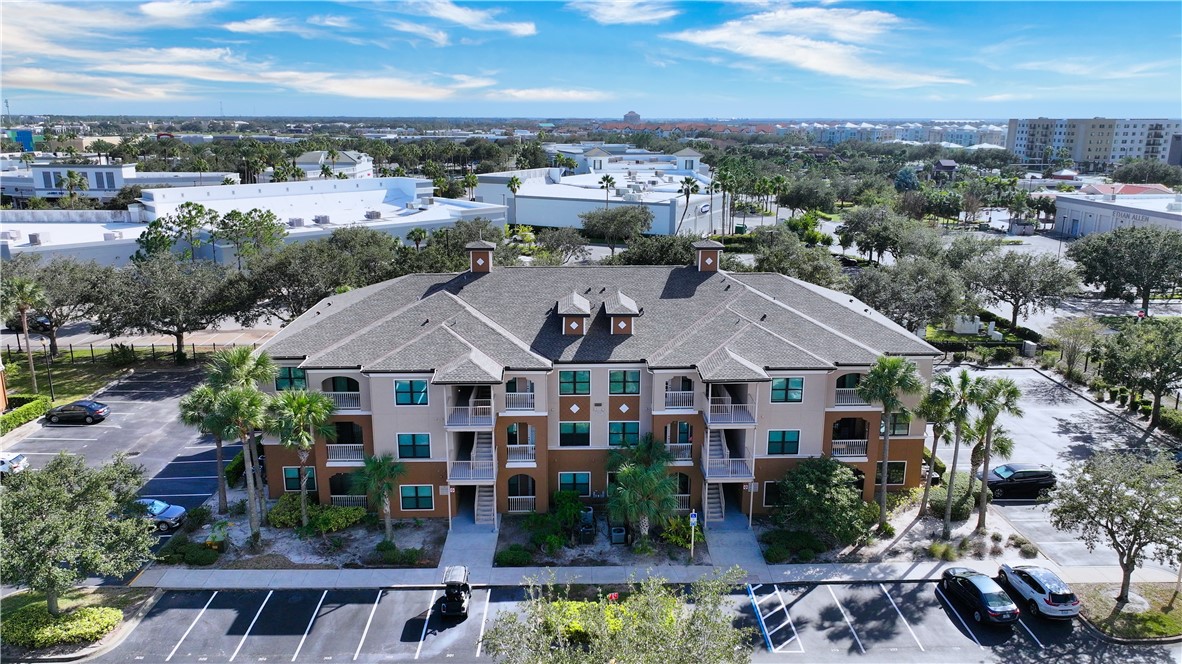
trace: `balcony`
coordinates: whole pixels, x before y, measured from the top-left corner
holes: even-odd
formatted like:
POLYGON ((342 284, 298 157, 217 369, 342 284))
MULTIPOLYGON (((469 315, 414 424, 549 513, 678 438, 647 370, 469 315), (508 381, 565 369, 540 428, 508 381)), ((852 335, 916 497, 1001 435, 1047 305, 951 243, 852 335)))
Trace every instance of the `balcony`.
POLYGON ((753 480, 754 476, 751 464, 747 459, 731 458, 714 459, 703 460, 703 471, 707 480, 717 479, 753 480))
POLYGON ((536 511, 536 496, 510 496, 508 499, 508 512, 514 513, 531 512, 536 511))
POLYGON ((832 441, 832 456, 836 458, 847 457, 867 457, 868 453, 868 439, 842 439, 832 441))
POLYGON ((326 463, 331 466, 338 465, 363 465, 364 461, 364 444, 326 444, 326 463))
POLYGON ((756 421, 752 406, 743 402, 737 402, 731 397, 711 397, 709 409, 706 415, 707 425, 753 425, 756 421))
POLYGON ((835 406, 849 406, 866 407, 870 405, 857 394, 857 388, 837 388, 835 391, 835 406))
POLYGON ((665 393, 665 410, 694 410, 695 392, 691 391, 667 391, 665 393))
POLYGON ((331 505, 343 507, 368 507, 368 497, 364 495, 330 495, 331 505))
POLYGON ((337 410, 361 410, 361 399, 360 392, 323 392, 328 395, 333 401, 337 410))
POLYGON ((492 482, 495 478, 495 461, 489 460, 485 461, 450 461, 448 469, 448 482, 492 482))
POLYGON ((679 494, 675 496, 677 500, 677 512, 679 513, 688 514, 691 509, 690 500, 691 502, 691 496, 687 494, 679 494))
POLYGON ((692 462, 692 444, 688 443, 683 444, 679 443, 667 444, 666 448, 671 455, 673 462, 692 462))
POLYGON ((535 411, 535 393, 506 393, 505 398, 505 410, 535 411))
POLYGON ((482 428, 491 428, 494 423, 494 417, 491 399, 475 399, 467 406, 452 406, 447 409, 446 427, 471 429, 482 428))
POLYGON ((532 444, 516 444, 506 446, 508 464, 523 464, 531 466, 536 465, 536 446, 532 444))

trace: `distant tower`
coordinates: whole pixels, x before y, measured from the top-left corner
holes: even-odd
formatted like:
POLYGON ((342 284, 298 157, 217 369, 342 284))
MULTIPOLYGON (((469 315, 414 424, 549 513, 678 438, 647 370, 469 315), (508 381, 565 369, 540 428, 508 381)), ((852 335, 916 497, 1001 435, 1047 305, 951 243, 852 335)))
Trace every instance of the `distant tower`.
POLYGON ((623 116, 623 122, 631 124, 638 124, 641 120, 641 116, 634 111, 630 111, 623 116))

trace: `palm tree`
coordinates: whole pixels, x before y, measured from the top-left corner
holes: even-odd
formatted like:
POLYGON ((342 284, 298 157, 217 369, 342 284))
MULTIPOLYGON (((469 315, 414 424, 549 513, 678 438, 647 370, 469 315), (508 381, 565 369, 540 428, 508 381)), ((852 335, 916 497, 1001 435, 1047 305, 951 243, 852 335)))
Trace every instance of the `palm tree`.
POLYGON ((311 392, 304 390, 288 390, 277 393, 268 404, 274 432, 278 434, 281 444, 285 447, 296 451, 299 464, 301 520, 303 526, 309 526, 307 503, 307 488, 310 477, 307 465, 307 460, 318 438, 331 439, 335 437, 335 429, 331 421, 336 409, 334 401, 330 396, 321 392, 311 392))
POLYGON ((32 280, 18 277, 6 279, 3 283, 3 305, 6 313, 16 312, 20 317, 22 331, 27 354, 28 367, 31 381, 32 393, 36 395, 39 391, 33 358, 32 348, 29 338, 28 314, 30 310, 35 310, 45 303, 45 294, 40 285, 32 280))
POLYGON ((57 188, 67 190, 69 199, 73 200, 76 199, 78 190, 84 190, 88 189, 88 181, 85 175, 76 171, 71 170, 67 170, 64 176, 58 176, 55 184, 57 188))
POLYGON ((407 232, 406 238, 414 243, 416 251, 418 251, 422 242, 428 238, 428 232, 424 229, 420 227, 416 227, 407 232))
POLYGON ((393 528, 390 496, 397 488, 398 481, 407 472, 404 464, 397 462, 391 454, 367 457, 364 461, 364 466, 353 474, 351 480, 353 489, 363 493, 380 503, 383 515, 386 539, 393 543, 393 528))
POLYGON ((663 466, 644 466, 636 464, 624 464, 617 473, 616 484, 612 487, 608 502, 608 509, 613 518, 636 524, 641 540, 647 540, 652 522, 666 522, 677 510, 677 482, 675 476, 666 473, 663 466))
MULTIPOLYGON (((928 392, 915 410, 916 415, 931 423, 933 427, 933 437, 930 458, 933 471, 935 466, 938 445, 941 440, 947 441, 951 420, 948 395, 941 390, 933 389, 928 392)), ((928 508, 928 500, 931 484, 930 477, 925 483, 918 516, 925 516, 928 508)))
MULTIPOLYGON (((714 194, 720 191, 721 187, 720 183, 714 180, 707 186, 707 191, 710 197, 710 210, 711 220, 713 217, 713 200, 714 194)), ((725 221, 725 212, 723 218, 725 221)), ((711 221, 711 226, 713 231, 712 223, 711 221)))
MULTIPOLYGON (((973 378, 965 368, 954 377, 948 374, 942 374, 935 379, 935 389, 945 393, 948 403, 948 415, 953 427, 954 436, 953 445, 953 459, 949 469, 942 539, 947 540, 951 538, 951 513, 954 500, 955 482, 959 452, 973 407, 980 404, 985 386, 984 378, 979 377, 973 378)), ((970 477, 970 491, 972 479, 970 477)))
POLYGON ((320 178, 323 179, 334 178, 334 170, 330 165, 326 164, 322 164, 320 171, 320 178))
POLYGON ((700 189, 698 182, 695 178, 687 176, 682 180, 678 192, 685 195, 685 206, 677 227, 675 231, 675 236, 679 231, 682 223, 689 209, 691 195, 699 193, 700 189))
POLYGON ((184 424, 195 427, 203 434, 212 435, 215 445, 216 474, 218 481, 218 514, 228 513, 227 490, 224 469, 224 458, 223 441, 236 435, 225 422, 219 419, 216 404, 218 393, 207 383, 202 383, 195 388, 179 402, 180 419, 184 424))
POLYGON ((512 176, 508 181, 506 185, 510 192, 514 195, 518 192, 522 185, 522 182, 518 176, 512 176))
POLYGON ((915 395, 922 392, 923 386, 915 365, 904 357, 880 357, 857 385, 856 392, 865 402, 882 405, 884 422, 880 455, 881 482, 880 487, 880 505, 878 527, 882 529, 887 517, 887 493, 890 438, 894 416, 904 417, 909 416, 909 411, 899 398, 904 395, 915 395))
POLYGON ((393 177, 406 177, 407 174, 406 169, 401 166, 398 166, 393 169, 393 177))
POLYGON ((600 188, 605 190, 605 210, 608 207, 610 194, 616 183, 614 179, 611 175, 603 175, 599 181, 600 188))
MULTIPOLYGON (((720 169, 717 176, 717 181, 722 191, 723 213, 723 230, 724 234, 729 234, 727 223, 728 212, 731 208, 728 204, 728 193, 734 192, 737 181, 735 176, 731 171, 724 169, 720 169)), ((730 216, 732 225, 733 225, 733 212, 730 216)))
POLYGON ((341 154, 334 148, 330 147, 326 152, 325 157, 329 159, 331 163, 331 170, 335 172, 335 165, 341 154))
POLYGON ((658 467, 664 469, 673 457, 666 447, 664 441, 657 440, 651 432, 643 435, 637 443, 613 447, 609 452, 606 467, 609 472, 616 472, 627 465, 637 465, 645 467, 658 467))
MULTIPOLYGON (((974 478, 983 465, 985 458, 985 449, 988 430, 985 420, 981 417, 976 417, 966 430, 966 444, 971 444, 970 461, 970 473, 974 478)), ((1014 449, 1014 442, 1007 429, 1002 426, 996 426, 992 432, 992 452, 995 456, 1005 459, 1010 459, 1014 449)))
POLYGON ((35 159, 35 155, 30 152, 26 152, 21 154, 20 161, 26 165, 26 169, 31 172, 31 166, 35 159))
POLYGON ((979 407, 981 411, 980 419, 984 428, 984 444, 982 474, 982 489, 979 496, 977 531, 985 531, 987 516, 986 495, 987 477, 990 471, 991 456, 997 433, 1001 428, 997 424, 997 419, 1003 414, 1021 418, 1024 414, 1019 404, 1022 396, 1021 390, 1013 380, 1008 378, 987 379, 979 407))
POLYGON ((229 186, 237 184, 231 177, 227 176, 222 179, 221 185, 225 186, 229 186))
POLYGON ((772 186, 772 193, 775 197, 776 206, 776 220, 779 221, 779 213, 781 206, 779 201, 781 196, 788 192, 789 182, 786 176, 782 174, 778 174, 771 180, 772 186))
POLYGON ((245 474, 248 497, 246 504, 252 539, 257 542, 260 536, 262 513, 257 496, 255 466, 252 449, 255 444, 255 431, 265 428, 267 417, 267 397, 254 386, 237 387, 224 391, 216 401, 215 416, 236 434, 243 448, 243 456, 245 464, 245 474))
POLYGON ((478 178, 475 173, 469 172, 463 176, 462 180, 463 184, 467 191, 470 200, 475 200, 474 192, 479 183, 478 178))

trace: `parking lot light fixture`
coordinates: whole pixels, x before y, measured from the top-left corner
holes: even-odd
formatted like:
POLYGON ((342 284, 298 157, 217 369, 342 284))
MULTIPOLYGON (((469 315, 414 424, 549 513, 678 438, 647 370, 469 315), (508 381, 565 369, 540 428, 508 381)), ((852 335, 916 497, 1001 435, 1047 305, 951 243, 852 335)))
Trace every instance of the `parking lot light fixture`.
POLYGON ((48 385, 50 393, 51 404, 55 399, 55 395, 51 370, 51 360, 44 341, 42 339, 43 355, 45 359, 48 385))

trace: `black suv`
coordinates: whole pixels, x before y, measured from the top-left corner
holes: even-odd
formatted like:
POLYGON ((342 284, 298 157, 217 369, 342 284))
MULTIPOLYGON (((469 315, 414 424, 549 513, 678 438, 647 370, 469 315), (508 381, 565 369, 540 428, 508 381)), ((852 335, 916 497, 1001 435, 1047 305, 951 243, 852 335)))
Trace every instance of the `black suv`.
POLYGON ((1027 463, 1010 463, 994 467, 990 472, 986 482, 994 498, 1015 497, 1038 497, 1044 490, 1053 489, 1057 482, 1056 478, 1052 469, 1046 465, 1027 463))

